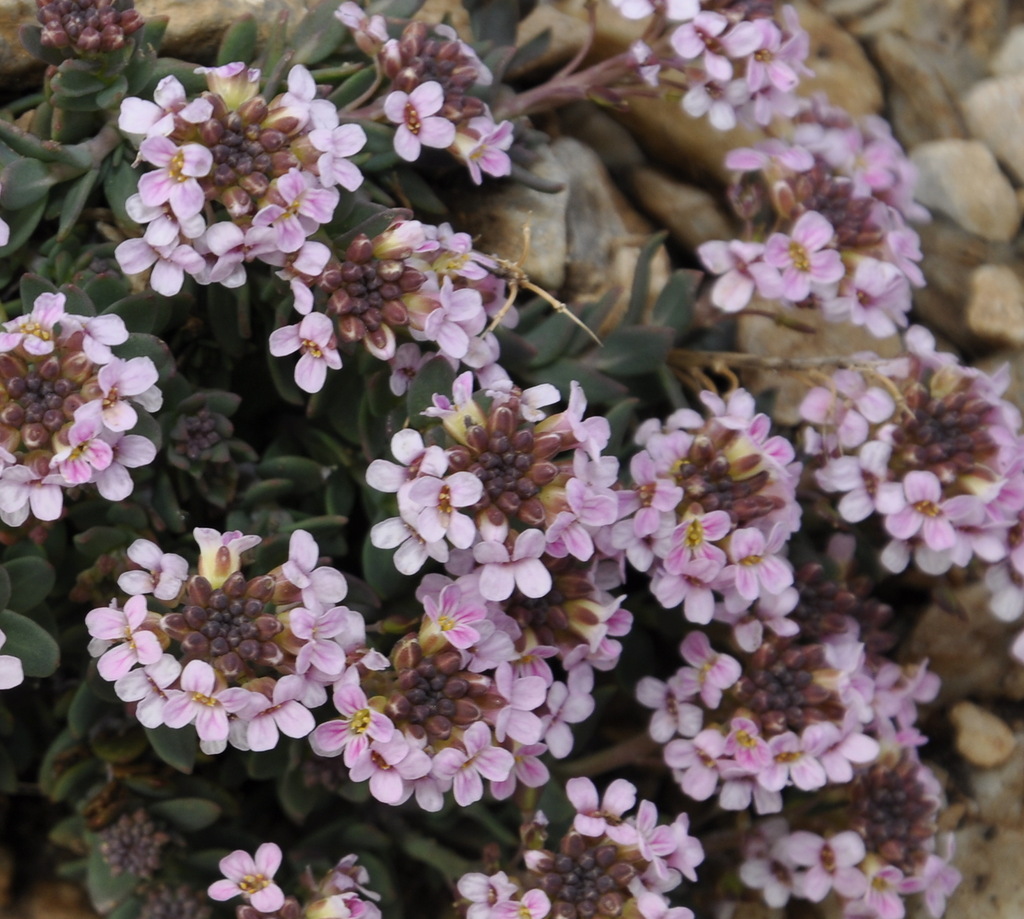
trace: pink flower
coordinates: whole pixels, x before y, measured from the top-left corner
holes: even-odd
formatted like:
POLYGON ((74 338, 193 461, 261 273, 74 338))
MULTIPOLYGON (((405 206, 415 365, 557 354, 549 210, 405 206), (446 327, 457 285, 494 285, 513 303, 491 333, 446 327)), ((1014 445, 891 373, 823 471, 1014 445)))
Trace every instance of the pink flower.
POLYGON ((532 889, 523 893, 519 901, 506 900, 495 904, 490 914, 491 919, 545 919, 551 911, 551 905, 549 897, 541 889, 532 889))
POLYGON ((458 584, 449 584, 435 597, 429 594, 423 597, 424 610, 429 621, 451 646, 464 650, 469 648, 480 640, 481 634, 474 625, 483 622, 487 619, 486 607, 470 598, 464 598, 458 584))
POLYGON ((293 168, 276 180, 267 196, 272 203, 266 205, 258 211, 253 219, 253 227, 272 227, 275 231, 276 242, 281 252, 290 253, 298 251, 309 236, 321 225, 330 222, 339 199, 339 194, 334 188, 322 188, 311 174, 293 168))
POLYGON ((550 573, 541 560, 546 546, 546 539, 542 530, 528 529, 517 534, 511 554, 504 543, 491 541, 478 542, 473 548, 473 557, 481 567, 479 586, 480 592, 485 599, 499 602, 508 598, 517 587, 526 597, 537 598, 545 596, 551 589, 553 583, 550 573))
POLYGON ((171 728, 180 728, 194 722, 200 739, 208 741, 222 741, 227 739, 229 731, 228 712, 223 702, 219 697, 224 690, 218 689, 216 672, 207 662, 192 659, 185 667, 180 677, 180 690, 170 690, 164 712, 164 723, 171 728))
POLYGON ((62 476, 55 474, 40 476, 27 466, 10 466, 0 471, 0 516, 9 526, 20 526, 27 518, 30 511, 36 519, 46 521, 59 519, 63 508, 63 495, 62 486, 66 484, 62 476))
POLYGON ((197 527, 193 529, 193 537, 201 549, 198 567, 198 573, 207 579, 214 589, 221 587, 228 578, 241 567, 241 554, 262 542, 261 537, 254 535, 244 535, 239 531, 229 531, 222 533, 211 528, 197 527))
POLYGON ((88 403, 76 412, 76 420, 98 415, 106 427, 112 432, 124 432, 134 427, 138 418, 137 413, 128 400, 137 403, 148 411, 157 410, 162 404, 162 394, 156 386, 159 371, 149 357, 135 357, 126 361, 116 357, 99 371, 98 382, 104 397, 88 403))
POLYGON ((115 692, 122 701, 136 703, 135 716, 144 727, 155 728, 163 724, 163 713, 168 697, 165 690, 179 678, 182 669, 180 664, 173 656, 163 653, 156 662, 127 672, 116 680, 114 686, 115 692))
POLYGON ((269 352, 275 356, 283 356, 299 350, 301 355, 295 369, 295 381, 305 392, 314 393, 322 389, 326 378, 327 368, 340 369, 342 361, 336 347, 337 343, 332 319, 321 313, 311 312, 297 324, 278 329, 271 333, 269 340, 269 352))
POLYGON ((732 240, 727 243, 722 241, 709 241, 698 246, 697 253, 706 268, 714 274, 720 275, 712 290, 712 303, 726 312, 737 312, 746 307, 755 292, 768 299, 776 299, 782 294, 782 280, 778 270, 762 260, 764 246, 759 243, 732 240))
POLYGON ((112 452, 112 461, 106 468, 94 473, 93 482, 101 495, 109 501, 121 501, 132 493, 134 485, 127 468, 136 468, 147 465, 152 462, 156 454, 156 446, 147 438, 139 435, 125 434, 108 430, 101 433, 101 437, 109 444, 112 452))
POLYGON ((430 757, 423 751, 412 747, 401 732, 395 732, 389 741, 374 741, 355 759, 350 767, 350 778, 354 781, 369 781, 370 792, 378 801, 391 805, 399 804, 410 798, 414 787, 412 783, 431 772, 432 764, 430 757))
POLYGON ((357 683, 348 681, 344 679, 336 685, 333 696, 334 705, 343 718, 330 720, 316 727, 310 738, 310 744, 317 755, 331 757, 343 752, 345 765, 349 767, 366 752, 372 741, 388 742, 394 733, 394 725, 386 716, 370 707, 365 693, 357 683))
POLYGON ((318 606, 312 610, 299 607, 289 612, 289 628, 295 636, 305 642, 297 654, 295 666, 297 673, 303 674, 312 666, 336 679, 345 669, 346 657, 344 649, 333 639, 344 632, 348 627, 347 615, 349 611, 344 607, 337 607, 324 611, 318 606))
POLYGON ((6 331, 0 334, 0 353, 12 350, 20 345, 24 352, 33 356, 41 356, 52 353, 56 336, 55 325, 64 319, 66 296, 62 293, 43 293, 35 299, 31 313, 6 322, 3 327, 6 331))
POLYGON ((125 674, 137 663, 146 665, 155 663, 162 656, 162 649, 155 632, 140 628, 149 616, 144 596, 133 596, 126 602, 123 610, 107 607, 93 609, 86 617, 86 624, 90 634, 99 644, 90 643, 90 652, 111 642, 118 643, 103 653, 97 664, 100 675, 108 681, 114 681, 125 674))
POLYGON ((445 149, 453 143, 456 131, 455 126, 445 118, 437 115, 444 103, 444 90, 435 80, 419 84, 410 94, 400 91, 391 92, 384 101, 384 113, 392 123, 399 125, 394 141, 395 151, 405 160, 411 162, 419 158, 422 146, 445 149))
POLYGON ((496 177, 508 176, 511 171, 511 160, 507 152, 512 143, 514 126, 511 121, 503 121, 497 124, 489 117, 481 116, 470 120, 465 129, 457 134, 454 140, 455 147, 468 169, 474 184, 481 185, 483 173, 496 177))
POLYGON ((206 268, 206 261, 191 245, 175 244, 153 246, 144 239, 132 238, 121 242, 115 250, 115 257, 125 274, 138 274, 153 266, 149 281, 150 285, 156 292, 166 296, 173 296, 180 291, 186 274, 198 277, 206 268))
POLYGON ((545 680, 538 676, 516 677, 510 664, 505 661, 496 668, 494 676, 494 689, 507 702, 494 716, 494 732, 498 740, 503 742, 507 736, 523 744, 532 744, 539 741, 543 732, 543 723, 534 712, 546 701, 547 687, 545 680))
POLYGON ((566 793, 570 802, 576 809, 573 826, 576 831, 588 837, 599 837, 607 835, 615 841, 628 845, 636 839, 635 828, 623 826, 623 814, 634 807, 636 802, 636 786, 623 779, 616 779, 608 787, 600 804, 595 784, 589 778, 579 777, 570 779, 566 784, 566 793))
POLYGON ((963 514, 971 504, 979 500, 971 496, 960 496, 946 500, 942 500, 942 485, 934 473, 927 471, 910 471, 902 481, 907 504, 903 508, 885 518, 885 527, 890 534, 900 540, 908 540, 920 532, 926 546, 936 551, 952 548, 956 542, 956 532, 949 518, 963 514))
POLYGON ((295 530, 290 537, 288 559, 282 567, 282 574, 296 587, 302 591, 303 602, 308 606, 313 605, 327 606, 340 602, 347 594, 347 584, 343 575, 334 568, 327 566, 315 567, 319 559, 319 550, 316 542, 306 530, 295 530))
POLYGON ((866 852, 863 840, 856 831, 846 831, 838 833, 827 840, 810 832, 798 831, 790 834, 786 846, 790 859, 798 866, 809 869, 798 877, 798 888, 802 896, 813 902, 820 902, 833 887, 839 895, 848 899, 857 899, 865 893, 867 884, 865 876, 857 867, 864 859, 866 852))
POLYGON ((224 901, 241 894, 255 909, 265 913, 274 913, 283 906, 285 898, 282 889, 271 881, 280 866, 282 858, 281 849, 274 843, 264 843, 258 849, 254 858, 243 850, 237 850, 220 860, 219 867, 226 879, 214 882, 208 889, 208 894, 213 900, 224 901))
POLYGON ((666 683, 651 677, 644 677, 638 682, 636 694, 639 702, 646 707, 654 709, 649 728, 651 738, 660 743, 667 743, 677 733, 684 737, 693 737, 700 731, 703 724, 703 713, 700 707, 689 703, 695 693, 692 681, 678 673, 666 683))
POLYGON ((745 600, 751 602, 757 599, 763 589, 772 594, 779 594, 793 583, 793 573, 787 562, 774 554, 786 543, 786 536, 781 526, 776 525, 767 539, 761 531, 755 528, 746 528, 734 531, 730 539, 730 556, 734 564, 725 568, 722 574, 723 580, 734 580, 736 593, 745 600))
POLYGON ((691 631, 681 643, 680 654, 692 668, 683 668, 680 684, 680 691, 684 694, 699 692, 702 701, 708 709, 716 709, 720 703, 723 691, 731 687, 741 677, 742 669, 738 661, 730 656, 714 652, 705 633, 701 631, 691 631))
POLYGON ((201 212, 205 203, 205 193, 197 179, 208 175, 213 165, 213 158, 210 150, 199 144, 190 143, 180 147, 166 137, 152 136, 145 139, 140 146, 139 153, 144 160, 161 168, 143 175, 139 179, 139 194, 143 203, 151 207, 159 206, 168 203, 177 218, 183 221, 201 212))
POLYGON ((665 748, 665 760, 669 767, 676 770, 676 779, 683 791, 696 801, 707 801, 715 792, 720 774, 719 761, 723 756, 725 749, 725 739, 717 728, 710 727, 702 731, 691 741, 677 740, 669 742, 665 748))
POLYGON ((238 687, 225 690, 221 695, 222 700, 247 723, 246 738, 249 749, 256 751, 265 751, 275 748, 280 732, 291 738, 305 737, 314 729, 315 721, 310 711, 299 701, 305 692, 305 682, 300 676, 294 674, 281 677, 274 686, 272 699, 268 699, 262 692, 254 692, 238 687))
POLYGON ((725 754, 733 757, 738 765, 754 775, 774 764, 774 758, 768 744, 760 735, 760 730, 757 724, 748 718, 734 717, 730 723, 730 732, 726 738, 723 750, 725 754))
POLYGON ((316 162, 320 180, 327 187, 338 185, 351 192, 359 188, 363 180, 361 171, 347 159, 357 153, 366 145, 366 132, 357 124, 345 124, 330 129, 316 128, 307 135, 312 146, 323 153, 316 162))
POLYGON ((99 436, 104 427, 99 415, 85 415, 81 419, 76 419, 68 431, 69 445, 53 455, 50 466, 61 475, 69 485, 77 485, 89 482, 95 473, 107 469, 113 460, 113 452, 109 444, 99 436))
POLYGON ((513 770, 514 760, 512 753, 500 747, 494 746, 491 732, 487 725, 479 721, 472 724, 464 731, 461 741, 464 751, 454 746, 447 747, 435 756, 433 765, 434 773, 440 778, 454 781, 453 791, 456 802, 461 806, 466 806, 483 798, 483 779, 498 782, 505 780, 513 770))
POLYGON ((775 233, 766 242, 764 256, 765 261, 782 271, 782 296, 793 302, 803 301, 811 291, 811 283, 830 284, 840 281, 845 272, 839 252, 828 247, 834 236, 834 228, 820 213, 808 211, 800 216, 788 237, 781 233, 775 233))

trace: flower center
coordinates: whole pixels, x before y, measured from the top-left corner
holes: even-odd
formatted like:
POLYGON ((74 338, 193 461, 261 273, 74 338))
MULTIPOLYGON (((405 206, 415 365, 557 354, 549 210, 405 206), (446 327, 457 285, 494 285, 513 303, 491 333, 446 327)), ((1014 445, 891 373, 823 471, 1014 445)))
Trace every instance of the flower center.
POLYGON ((260 873, 256 875, 245 875, 238 884, 239 890, 244 894, 251 895, 271 885, 270 880, 260 873))
POLYGON ((800 244, 795 241, 791 241, 789 245, 789 255, 795 269, 802 272, 809 272, 811 267, 809 256, 805 248, 800 244))
POLYGON ((371 723, 371 712, 367 707, 354 713, 350 721, 350 731, 356 734, 361 734, 367 731, 371 723))
POLYGON ((417 111, 411 103, 407 103, 405 110, 405 124, 408 130, 414 135, 418 135, 422 127, 422 123, 420 119, 417 111))
POLYGON ((930 517, 937 517, 941 515, 941 509, 933 502, 925 500, 913 503, 913 508, 920 514, 930 517))
POLYGON ((702 523, 695 519, 691 521, 686 533, 684 544, 688 549, 694 549, 702 545, 705 540, 705 532, 702 523))
POLYGON ((301 344, 304 352, 311 355, 316 359, 321 359, 323 356, 323 352, 319 345, 314 341, 307 339, 303 339, 301 344))

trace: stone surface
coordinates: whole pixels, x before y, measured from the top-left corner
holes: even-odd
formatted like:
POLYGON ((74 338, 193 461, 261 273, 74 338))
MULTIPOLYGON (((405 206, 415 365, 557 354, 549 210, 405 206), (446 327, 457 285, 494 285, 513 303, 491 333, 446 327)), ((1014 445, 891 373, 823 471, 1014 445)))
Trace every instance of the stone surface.
POLYGON ((1024 182, 1024 73, 986 79, 973 87, 963 99, 963 108, 967 123, 973 135, 986 143, 995 154, 1009 169, 1018 182, 1024 182))
MULTIPOLYGON (((897 335, 882 340, 876 338, 863 328, 844 323, 827 322, 818 310, 784 310, 785 319, 809 327, 811 331, 802 331, 777 324, 770 318, 757 315, 742 315, 737 324, 737 350, 768 357, 797 359, 840 357, 863 351, 871 351, 883 357, 893 357, 901 351, 897 335)), ((772 415, 773 421, 780 425, 791 425, 800 422, 799 407, 811 384, 805 373, 794 373, 777 370, 766 370, 743 374, 744 384, 756 394, 773 389, 776 393, 772 415)), ((762 308, 776 310, 775 304, 765 303, 762 308)), ((822 368, 827 374, 830 369, 825 363, 822 368)))
POLYGON ((949 718, 956 732, 956 749, 972 765, 987 769, 1002 765, 1010 759, 1015 747, 1015 738, 1008 725, 995 714, 968 701, 961 701, 952 708, 949 718))
POLYGON ((449 200, 454 226, 477 237, 476 248, 517 263, 523 254, 524 227, 530 226, 531 242, 521 266, 534 283, 552 291, 560 289, 565 282, 568 245, 566 218, 569 198, 568 171, 549 147, 536 150, 536 160, 529 169, 545 182, 561 186, 561 190, 553 192, 540 191, 517 183, 488 183, 479 188, 452 196, 449 200))
MULTIPOLYGON (((273 30, 280 27, 279 15, 288 11, 292 25, 311 5, 303 0, 136 0, 136 7, 144 17, 168 16, 170 21, 162 48, 162 54, 200 61, 212 59, 224 30, 230 24, 246 14, 255 15, 263 39, 273 30)), ((36 22, 34 0, 0 0, 0 76, 16 77, 39 73, 43 66, 24 51, 18 38, 18 30, 21 24, 36 22)))
POLYGON ((987 343, 999 347, 1019 347, 1024 345, 1024 286, 1015 271, 1005 265, 984 265, 974 270, 970 277, 970 290, 966 312, 968 329, 987 343))
POLYGON ((969 806, 974 817, 988 824, 1012 828, 1021 828, 1024 823, 1024 737, 1018 724, 1017 732, 1010 735, 1013 746, 1006 761, 994 767, 969 769, 967 773, 967 791, 970 796, 969 806))
POLYGON ((929 659, 929 668, 943 680, 936 703, 941 705, 966 698, 989 699, 1003 695, 1013 698, 1021 698, 1020 665, 1010 659, 1008 648, 1023 624, 1001 622, 989 612, 989 592, 982 583, 974 583, 956 589, 955 596, 967 618, 961 619, 934 603, 918 620, 904 648, 904 660, 929 659))
MULTIPOLYGON (((956 833, 956 857, 954 863, 964 876, 962 882, 947 903, 945 914, 950 919, 1020 919, 1024 914, 1024 886, 1021 882, 1021 853, 1024 849, 1024 831, 1017 829, 1001 829, 973 823, 956 833)), ((914 911, 908 911, 907 919, 924 919, 930 915, 921 903, 914 904, 914 911)))
POLYGON ((1016 26, 1008 32, 1005 39, 996 52, 990 63, 990 71, 995 77, 1024 72, 1024 26, 1016 26))
POLYGON ((660 224, 669 230, 672 238, 689 251, 709 240, 733 238, 736 234, 718 198, 704 188, 680 182, 662 171, 651 167, 641 167, 630 174, 631 187, 638 204, 660 224))
POLYGON ((945 74, 943 58, 933 48, 915 38, 908 38, 898 32, 885 32, 875 41, 874 48, 879 67, 886 79, 892 121, 896 134, 905 145, 911 146, 940 137, 954 138, 966 136, 966 129, 957 104, 957 94, 945 74))
POLYGON ((910 158, 920 172, 914 198, 929 209, 945 213, 965 229, 988 240, 1007 241, 1014 237, 1020 223, 1020 206, 1010 182, 1002 172, 988 147, 979 141, 946 138, 921 144, 911 151, 910 158))
POLYGON ((548 73, 570 60, 588 39, 588 26, 581 19, 550 5, 542 4, 537 6, 520 22, 517 34, 517 46, 521 48, 545 32, 549 32, 548 44, 544 51, 523 64, 510 70, 509 77, 518 79, 531 75, 548 73))

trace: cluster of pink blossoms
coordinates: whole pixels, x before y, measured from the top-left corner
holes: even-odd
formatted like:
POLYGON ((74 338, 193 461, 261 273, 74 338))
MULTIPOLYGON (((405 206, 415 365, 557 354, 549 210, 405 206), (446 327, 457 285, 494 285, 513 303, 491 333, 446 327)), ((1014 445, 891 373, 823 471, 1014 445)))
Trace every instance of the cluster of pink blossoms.
POLYGON ((623 516, 612 528, 611 541, 638 570, 651 573, 653 593, 664 607, 681 607, 687 621, 704 624, 717 617, 738 627, 759 597, 763 608, 777 605, 794 577, 783 552, 791 534, 799 528, 800 510, 795 498, 795 486, 801 472, 792 447, 782 436, 771 436, 769 418, 756 412, 752 396, 738 389, 725 401, 707 391, 700 397, 711 415, 706 419, 689 408, 675 413, 662 425, 655 420, 642 424, 635 439, 642 448, 630 461, 631 488, 618 493, 623 516))
POLYGON ((318 243, 309 244, 324 257, 313 264, 295 261, 279 273, 290 282, 296 310, 304 317, 298 323, 277 330, 270 336, 270 350, 273 355, 300 354, 295 374, 298 384, 309 393, 321 390, 328 370, 343 366, 338 347, 351 349, 361 344, 372 356, 392 364, 391 390, 400 396, 423 363, 438 353, 456 368, 460 363, 474 369, 485 378, 505 378, 506 374, 496 364, 500 349, 495 335, 485 332, 489 317, 502 305, 505 284, 493 274, 494 260, 474 250, 468 234, 454 232, 448 224, 434 226, 414 220, 398 220, 374 238, 359 233, 337 256, 318 243), (423 350, 419 343, 434 344, 437 352, 423 350), (399 335, 413 339, 399 345, 399 335))
POLYGON ((135 715, 144 726, 181 728, 194 723, 204 751, 219 752, 229 744, 243 750, 271 750, 281 735, 304 738, 316 726, 311 710, 325 703, 329 686, 357 659, 366 667, 387 665, 384 658, 366 647, 364 618, 339 604, 348 590, 344 577, 332 567, 320 566, 318 545, 308 533, 299 529, 291 535, 288 560, 272 572, 247 579, 240 571, 242 553, 260 543, 260 537, 197 528, 193 533, 201 549, 198 573, 190 575, 187 560, 140 538, 128 548, 128 558, 139 567, 121 574, 118 584, 130 597, 120 609, 115 605, 94 609, 85 617, 100 676, 114 683, 117 696, 134 707, 135 715), (149 610, 150 604, 168 612, 149 610), (177 653, 167 653, 174 642, 177 653))
POLYGON ((679 886, 683 878, 696 881, 695 868, 705 859, 701 843, 689 834, 689 817, 681 813, 671 825, 658 824, 657 810, 650 801, 641 801, 635 817, 625 816, 636 804, 637 788, 621 778, 612 782, 601 798, 589 778, 573 778, 565 786, 576 812, 573 823, 555 851, 542 847, 547 836, 547 818, 539 811, 521 832, 528 845, 523 856, 525 872, 467 873, 458 880, 459 914, 467 919, 544 919, 548 917, 601 917, 636 916, 645 919, 693 919, 694 913, 686 907, 671 907, 665 895, 679 886))
POLYGON ((831 321, 847 321, 866 328, 877 337, 889 336, 907 325, 911 285, 923 286, 918 237, 905 221, 925 219, 928 214, 911 200, 916 171, 882 119, 868 117, 858 125, 843 111, 817 99, 807 103, 797 118, 791 142, 768 140, 751 149, 732 150, 726 158, 726 165, 740 174, 732 193, 734 210, 747 222, 746 240, 704 242, 697 250, 706 268, 718 277, 712 290, 712 302, 724 312, 743 311, 755 294, 788 307, 817 308, 831 321))
POLYGON ((388 93, 371 109, 374 116, 381 114, 395 127, 394 152, 408 163, 420 159, 424 147, 447 151, 466 166, 474 183, 480 184, 484 173, 496 177, 507 176, 512 169, 507 151, 513 142, 513 124, 509 121, 496 122, 487 104, 470 93, 474 87, 487 87, 493 82, 492 74, 469 45, 459 39, 454 29, 447 25, 428 26, 421 22, 410 22, 396 39, 389 37, 383 15, 368 16, 355 2, 344 2, 335 14, 351 31, 359 48, 373 59, 378 75, 391 81, 388 93))
POLYGON ((28 314, 4 323, 0 335, 0 519, 10 526, 19 526, 30 516, 47 522, 61 517, 65 493, 92 484, 108 501, 123 501, 134 487, 128 469, 149 464, 156 454, 156 446, 145 437, 127 433, 137 425, 139 410, 154 411, 162 405, 157 368, 147 356, 125 360, 115 357, 110 348, 129 339, 123 320, 115 315, 87 316, 67 313, 64 293, 40 293, 28 314))
POLYGON ((332 218, 339 196, 336 185, 352 192, 362 184, 362 173, 347 159, 363 148, 366 134, 357 124, 341 124, 335 105, 317 97, 317 87, 308 70, 296 65, 288 75, 288 90, 269 101, 259 95, 260 72, 238 62, 214 68, 201 68, 210 89, 191 101, 180 82, 172 75, 159 82, 152 102, 131 96, 123 101, 118 124, 123 132, 140 137, 139 159, 157 168, 140 177, 139 192, 127 201, 128 214, 146 229, 141 238, 125 240, 115 253, 123 270, 131 275, 152 268, 149 284, 158 292, 169 296, 179 292, 186 273, 202 284, 218 283, 231 288, 245 284, 245 263, 257 259, 279 267, 287 262, 325 261, 326 246, 313 247, 307 239, 332 218), (230 219, 207 223, 212 201, 221 203, 230 219))
POLYGON ((800 105, 794 91, 801 76, 811 73, 804 64, 809 52, 809 36, 800 26, 793 6, 783 7, 783 23, 774 22, 774 3, 712 2, 697 0, 613 0, 613 4, 623 16, 636 20, 656 16, 643 39, 636 41, 630 50, 641 78, 655 88, 664 79, 666 88, 675 88, 677 76, 662 78, 661 71, 666 68, 681 72, 683 84, 682 110, 694 117, 707 116, 714 127, 726 131, 740 122, 751 125, 767 125, 777 116, 792 117, 800 105))
POLYGON ((274 878, 282 862, 282 852, 279 846, 269 842, 261 845, 253 856, 243 850, 236 850, 220 860, 219 867, 224 878, 209 885, 208 894, 213 900, 224 901, 241 895, 248 905, 237 910, 242 919, 299 915, 299 911, 308 919, 380 919, 381 912, 375 902, 380 896, 366 888, 370 876, 365 868, 358 865, 356 855, 346 856, 317 882, 307 868, 303 880, 313 899, 302 907, 294 896, 287 897, 274 878))
MULTIPOLYGON (((889 362, 868 354, 851 368, 835 371, 831 388, 813 388, 800 407, 804 418, 811 425, 806 443, 820 488, 838 495, 837 512, 849 525, 879 523, 888 541, 881 554, 882 564, 892 572, 903 571, 912 558, 919 569, 931 575, 976 562, 987 566, 986 581, 993 593, 992 610, 997 617, 1011 622, 1024 612, 1024 552, 1020 549, 1024 503, 1020 412, 1002 397, 1009 379, 1005 369, 993 376, 961 364, 950 354, 936 351, 933 336, 921 327, 912 327, 906 335, 907 355, 889 362)), ((1024 659, 1024 639, 1020 639, 1013 652, 1024 659)))

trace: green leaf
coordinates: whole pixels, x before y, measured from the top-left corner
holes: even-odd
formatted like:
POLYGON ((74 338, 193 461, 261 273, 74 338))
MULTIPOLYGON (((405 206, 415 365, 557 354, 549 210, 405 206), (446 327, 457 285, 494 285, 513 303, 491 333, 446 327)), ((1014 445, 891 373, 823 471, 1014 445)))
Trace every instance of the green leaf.
POLYGON ((222 808, 214 802, 204 798, 191 797, 174 799, 157 803, 149 806, 148 810, 151 815, 164 819, 180 830, 187 832, 193 832, 204 829, 214 823, 221 816, 222 808))
POLYGON ((0 744, 0 793, 5 794, 14 794, 18 787, 17 774, 14 763, 6 749, 5 745, 0 744))
POLYGON ((147 290, 121 298, 102 310, 102 314, 113 314, 121 317, 129 331, 142 333, 159 334, 165 327, 170 318, 171 308, 167 299, 150 290, 147 290))
POLYGON ((411 857, 439 870, 448 880, 453 881, 473 869, 473 863, 442 845, 436 840, 409 834, 402 837, 401 844, 404 851, 411 857))
POLYGON ((0 611, 0 629, 6 634, 6 642, 3 647, 3 652, 19 658, 22 662, 25 674, 30 677, 48 677, 57 669, 60 657, 59 647, 53 637, 44 629, 32 620, 9 609, 0 611))
POLYGON ((8 259, 20 250, 32 235, 46 210, 48 200, 45 195, 33 205, 20 210, 11 215, 4 215, 10 229, 10 236, 7 245, 0 247, 0 258, 8 259))
POLYGON ((74 736, 78 739, 85 739, 105 712, 110 706, 97 697, 92 691, 87 681, 82 681, 75 692, 68 710, 68 726, 74 736))
POLYGON ((236 62, 246 62, 251 61, 255 53, 258 31, 256 19, 250 12, 236 19, 226 30, 222 38, 217 54, 216 63, 220 66, 236 62))
POLYGON ((97 840, 93 836, 93 842, 88 859, 88 867, 86 879, 86 886, 93 905, 100 914, 107 915, 119 906, 133 894, 139 879, 133 874, 126 872, 114 877, 102 854, 97 840))
POLYGON ((83 210, 99 178, 100 170, 91 170, 70 185, 65 194, 60 220, 56 237, 58 242, 63 242, 68 238, 76 226, 83 210))
POLYGON ((331 54, 340 43, 347 30, 334 14, 338 5, 332 0, 325 0, 305 15, 290 38, 290 43, 294 51, 293 64, 311 65, 319 62, 331 54))
POLYGON ((0 609, 6 608, 10 605, 10 601, 12 592, 12 587, 11 580, 4 566, 0 566, 0 609))
POLYGON ((520 17, 519 0, 463 0, 463 5, 469 13, 471 26, 474 37, 481 42, 488 41, 500 46, 514 46, 516 42, 517 27, 520 17))
POLYGON ((45 163, 60 163, 86 169, 91 163, 91 157, 80 149, 65 147, 51 140, 44 140, 8 121, 0 119, 0 140, 7 144, 13 150, 23 156, 39 160, 45 163))
POLYGON ((696 289, 703 275, 697 270, 680 269, 673 273, 656 300, 652 308, 651 319, 653 324, 669 327, 679 333, 687 330, 692 322, 696 289))
POLYGON ((55 571, 49 563, 39 557, 22 557, 5 562, 4 566, 10 579, 13 606, 22 611, 29 611, 43 601, 53 587, 55 580, 55 571))
POLYGON ((250 509, 263 504, 271 504, 292 493, 295 488, 294 484, 290 479, 276 478, 262 481, 251 486, 245 491, 242 501, 243 507, 250 509))
POLYGON ((137 226, 125 209, 125 201, 132 195, 136 193, 138 188, 139 172, 132 167, 130 159, 126 157, 120 163, 107 169, 103 179, 104 195, 112 211, 120 224, 126 228, 133 228, 138 232, 137 226))
POLYGON ((64 58, 59 49, 46 46, 41 43, 42 27, 33 23, 21 25, 18 32, 19 39, 23 47, 34 57, 50 65, 58 66, 63 62, 64 58))
POLYGON ((388 183, 390 189, 406 201, 416 211, 441 216, 448 214, 448 208, 434 191, 432 186, 417 172, 403 165, 395 168, 392 181, 388 183))
POLYGON ((447 361, 440 357, 434 357, 425 363, 412 381, 407 394, 408 415, 414 425, 417 421, 424 421, 420 413, 433 404, 433 394, 451 395, 456 373, 447 361))
POLYGON ((194 727, 190 725, 180 729, 174 729, 162 725, 154 729, 144 728, 155 753, 166 763, 181 772, 188 774, 193 770, 197 754, 198 740, 194 727))
POLYGON ((645 244, 639 253, 626 314, 623 320, 623 325, 636 325, 642 321, 650 290, 651 262, 667 236, 667 230, 653 235, 645 244))
POLYGON ((377 78, 376 72, 372 67, 368 67, 355 73, 344 81, 327 97, 337 108, 342 109, 368 92, 377 78))
POLYGON ((302 491, 310 491, 319 489, 323 487, 325 469, 320 464, 308 458, 297 456, 283 456, 266 459, 256 468, 259 475, 268 478, 285 478, 289 480, 302 491))
POLYGON ((664 363, 675 339, 673 330, 648 326, 619 327, 606 340, 603 348, 595 350, 592 356, 593 364, 600 370, 612 376, 633 376, 648 373, 654 368, 664 363))
POLYGON ((50 188, 59 181, 45 164, 36 159, 24 158, 8 165, 0 174, 0 205, 9 210, 16 211, 35 204, 45 197, 50 188))

